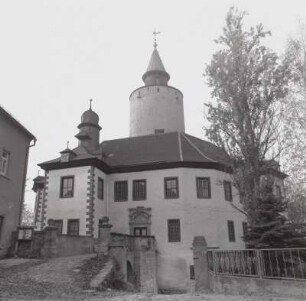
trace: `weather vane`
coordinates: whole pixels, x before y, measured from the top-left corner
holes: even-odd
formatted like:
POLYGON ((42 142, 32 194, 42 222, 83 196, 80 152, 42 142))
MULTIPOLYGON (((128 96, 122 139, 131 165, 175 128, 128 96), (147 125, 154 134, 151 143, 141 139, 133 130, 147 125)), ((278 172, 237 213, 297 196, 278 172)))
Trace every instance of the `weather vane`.
POLYGON ((157 35, 161 33, 159 31, 158 33, 155 29, 153 33, 154 37, 154 41, 153 45, 155 49, 158 45, 157 42, 157 35))
POLYGON ((90 103, 90 111, 92 108, 92 101, 94 100, 90 99, 89 101, 90 103))

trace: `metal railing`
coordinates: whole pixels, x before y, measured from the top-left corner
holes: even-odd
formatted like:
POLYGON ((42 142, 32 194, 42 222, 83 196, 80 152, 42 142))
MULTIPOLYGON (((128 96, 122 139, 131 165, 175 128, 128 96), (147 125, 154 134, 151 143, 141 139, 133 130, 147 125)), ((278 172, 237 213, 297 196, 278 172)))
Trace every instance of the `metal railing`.
POLYGON ((306 248, 293 248, 287 249, 257 249, 235 250, 220 250, 208 251, 208 263, 210 271, 216 274, 220 274, 236 276, 241 276, 265 278, 292 279, 299 280, 306 280, 306 248))

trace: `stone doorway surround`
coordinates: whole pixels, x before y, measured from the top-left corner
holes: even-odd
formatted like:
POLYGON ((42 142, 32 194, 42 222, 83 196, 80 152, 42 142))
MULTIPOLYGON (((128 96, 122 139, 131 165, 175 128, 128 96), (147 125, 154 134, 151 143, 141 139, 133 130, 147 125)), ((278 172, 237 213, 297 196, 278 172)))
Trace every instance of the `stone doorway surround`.
POLYGON ((137 228, 146 228, 146 235, 149 236, 151 235, 151 208, 146 208, 141 206, 137 206, 139 207, 129 209, 129 221, 130 235, 134 235, 134 229, 137 228))

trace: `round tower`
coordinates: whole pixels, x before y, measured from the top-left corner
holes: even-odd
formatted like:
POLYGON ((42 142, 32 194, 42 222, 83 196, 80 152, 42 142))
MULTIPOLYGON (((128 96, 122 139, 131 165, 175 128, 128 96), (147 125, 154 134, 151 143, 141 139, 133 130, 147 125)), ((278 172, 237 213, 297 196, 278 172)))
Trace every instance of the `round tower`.
POLYGON ((130 137, 137 136, 154 134, 158 134, 177 131, 181 132, 185 132, 183 101, 183 94, 177 89, 168 85, 168 83, 170 76, 166 71, 163 64, 156 47, 157 43, 154 43, 154 49, 147 69, 142 78, 145 84, 145 85, 133 91, 130 96, 130 137))
POLYGON ((91 104, 92 100, 90 100, 90 108, 82 114, 81 118, 81 122, 78 127, 80 131, 79 132, 75 137, 79 140, 79 145, 83 146, 89 151, 94 151, 98 149, 99 148, 100 132, 101 128, 99 125, 99 118, 98 114, 93 111, 91 107, 91 104))

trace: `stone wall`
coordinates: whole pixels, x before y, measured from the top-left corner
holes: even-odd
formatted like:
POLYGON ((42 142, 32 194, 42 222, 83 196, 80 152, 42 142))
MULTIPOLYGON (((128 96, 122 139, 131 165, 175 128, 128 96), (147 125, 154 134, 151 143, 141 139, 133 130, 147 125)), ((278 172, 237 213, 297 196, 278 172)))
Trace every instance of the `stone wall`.
POLYGON ((290 297, 294 296, 299 297, 306 297, 306 285, 305 281, 284 280, 278 279, 265 279, 246 277, 231 276, 219 275, 215 275, 212 273, 210 273, 210 285, 212 289, 215 293, 236 294, 276 294, 290 297))
POLYGON ((156 251, 155 238, 151 236, 134 236, 112 233, 109 251, 116 261, 119 267, 118 271, 123 277, 125 281, 133 281, 136 288, 142 292, 153 293, 157 293, 157 262, 156 251))

